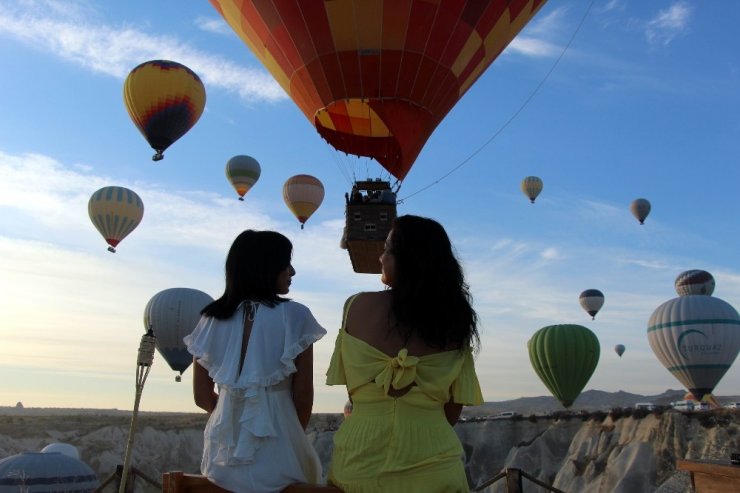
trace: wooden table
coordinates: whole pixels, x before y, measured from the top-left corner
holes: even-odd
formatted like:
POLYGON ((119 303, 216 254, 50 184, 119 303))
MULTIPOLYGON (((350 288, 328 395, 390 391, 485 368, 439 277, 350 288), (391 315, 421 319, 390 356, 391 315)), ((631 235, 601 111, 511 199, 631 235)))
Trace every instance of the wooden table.
POLYGON ((693 490, 698 493, 717 493, 740 492, 740 465, 732 465, 729 460, 677 460, 677 469, 690 472, 693 490))

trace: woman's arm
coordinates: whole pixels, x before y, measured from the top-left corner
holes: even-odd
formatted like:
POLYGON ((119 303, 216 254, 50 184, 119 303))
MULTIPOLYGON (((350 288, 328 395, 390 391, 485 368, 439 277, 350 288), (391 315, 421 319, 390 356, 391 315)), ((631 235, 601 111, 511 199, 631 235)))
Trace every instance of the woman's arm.
POLYGON ((297 371, 293 376, 292 385, 292 397, 299 421, 305 431, 311 416, 314 396, 313 379, 313 354, 312 345, 296 357, 295 364, 297 371))
POLYGON ((446 417, 451 426, 454 426, 460 417, 463 406, 464 405, 455 403, 451 400, 445 404, 444 409, 446 417))
POLYGON ((214 382, 209 375, 207 370, 194 358, 193 361, 193 391, 195 404, 210 414, 215 409, 219 395, 214 390, 214 382))

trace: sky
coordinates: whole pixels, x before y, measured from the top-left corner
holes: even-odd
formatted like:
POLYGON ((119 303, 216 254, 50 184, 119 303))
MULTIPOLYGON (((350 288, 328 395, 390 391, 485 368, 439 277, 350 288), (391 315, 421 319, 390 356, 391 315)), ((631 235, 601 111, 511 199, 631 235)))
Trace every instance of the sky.
MULTIPOLYGON (((269 229, 283 232, 294 243, 292 299, 308 306, 329 333, 314 346, 315 412, 342 412, 346 390, 323 385, 345 298, 357 291, 383 290, 379 276, 353 273, 347 252, 338 248, 344 222, 344 196, 354 178, 385 176, 376 162, 343 155, 330 147, 207 1, 0 0, 0 265, 0 375, 0 406, 133 409, 136 362, 145 304, 159 291, 177 286, 198 289, 218 298, 223 291, 223 260, 234 237, 244 229, 269 229), (201 119, 154 164, 151 149, 129 118, 121 95, 125 77, 134 66, 151 59, 178 60, 199 74, 207 90, 207 104, 201 119), (142 223, 111 254, 88 218, 87 203, 93 191, 112 184, 135 190, 146 206, 142 223), (303 230, 282 201, 282 183, 300 172, 316 176, 325 184, 326 198, 303 230), (262 164, 261 178, 241 203, 224 174, 225 161, 237 154, 249 154, 262 164)), ((526 342, 540 327, 565 323, 583 324, 599 337, 602 357, 585 389, 653 395, 682 386, 655 358, 645 334, 651 312, 676 295, 673 283, 680 271, 706 269, 716 278, 715 296, 740 307, 738 157, 740 146, 740 39, 737 35, 740 3, 717 0, 605 0, 585 1, 551 0, 462 98, 433 133, 401 187, 398 213, 433 217, 446 227, 459 257, 480 318, 481 348, 475 363, 486 402, 549 394, 530 366, 526 342), (605 293, 605 304, 593 321, 578 304, 579 293, 592 287, 605 293), (534 205, 520 192, 520 181, 531 174, 541 177, 545 187, 534 205), (643 226, 630 214, 629 204, 639 196, 649 199, 653 208, 643 226), (612 349, 618 343, 628 348, 620 359, 612 349)), ((140 410, 193 412, 190 368, 179 384, 163 358, 157 353, 141 398, 140 410)), ((740 395, 740 372, 737 361, 715 388, 715 395, 740 395)))

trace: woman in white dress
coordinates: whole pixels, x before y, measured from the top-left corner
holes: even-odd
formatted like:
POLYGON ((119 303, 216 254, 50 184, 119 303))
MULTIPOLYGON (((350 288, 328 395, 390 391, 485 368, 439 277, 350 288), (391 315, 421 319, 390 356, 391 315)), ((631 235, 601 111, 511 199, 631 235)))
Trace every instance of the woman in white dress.
POLYGON ((196 405, 211 414, 204 432, 204 451, 200 470, 209 480, 225 489, 241 493, 277 493, 290 484, 299 482, 318 483, 321 478, 321 467, 318 456, 305 435, 313 404, 313 361, 312 344, 326 334, 307 307, 280 296, 287 294, 295 271, 291 264, 292 244, 286 237, 276 232, 246 230, 235 239, 228 253, 225 266, 225 290, 223 295, 203 309, 200 323, 184 340, 194 359, 193 391, 196 405))

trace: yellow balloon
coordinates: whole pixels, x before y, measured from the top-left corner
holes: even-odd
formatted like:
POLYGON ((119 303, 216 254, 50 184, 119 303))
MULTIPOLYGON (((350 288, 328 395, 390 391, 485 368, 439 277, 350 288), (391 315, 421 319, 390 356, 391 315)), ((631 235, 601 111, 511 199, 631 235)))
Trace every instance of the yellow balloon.
POLYGON ((324 198, 324 187, 320 180, 310 175, 301 174, 292 177, 287 180, 283 187, 283 197, 287 206, 300 222, 302 230, 305 223, 321 204, 324 198))
POLYGON ((115 254, 115 247, 138 226, 143 217, 144 207, 140 197, 133 191, 124 187, 114 186, 108 186, 100 189, 93 194, 88 203, 88 213, 93 224, 109 245, 108 250, 115 254))

